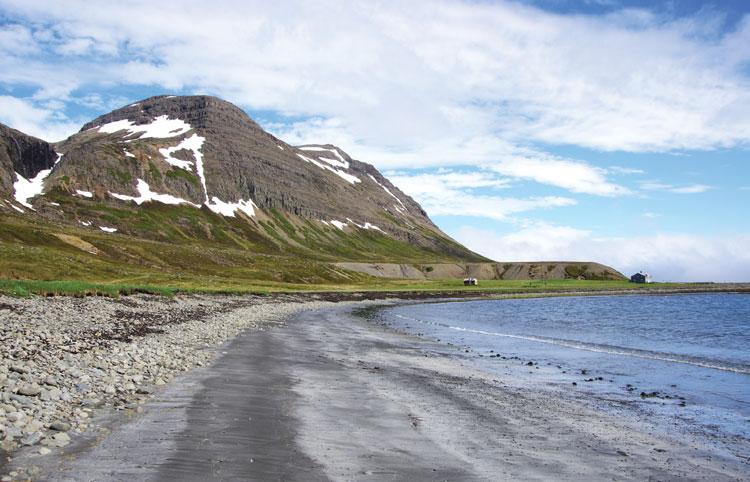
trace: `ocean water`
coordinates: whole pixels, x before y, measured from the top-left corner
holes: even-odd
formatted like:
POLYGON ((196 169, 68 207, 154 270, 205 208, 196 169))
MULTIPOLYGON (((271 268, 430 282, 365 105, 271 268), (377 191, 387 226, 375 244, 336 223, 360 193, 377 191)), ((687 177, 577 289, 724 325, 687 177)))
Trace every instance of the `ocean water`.
POLYGON ((485 370, 497 372, 499 378, 511 384, 548 390, 556 395, 583 400, 601 409, 624 412, 658 429, 704 439, 741 458, 750 456, 750 294, 717 294, 608 296, 494 300, 404 305, 383 310, 379 315, 381 321, 400 331, 439 341, 456 349, 457 355, 485 370))

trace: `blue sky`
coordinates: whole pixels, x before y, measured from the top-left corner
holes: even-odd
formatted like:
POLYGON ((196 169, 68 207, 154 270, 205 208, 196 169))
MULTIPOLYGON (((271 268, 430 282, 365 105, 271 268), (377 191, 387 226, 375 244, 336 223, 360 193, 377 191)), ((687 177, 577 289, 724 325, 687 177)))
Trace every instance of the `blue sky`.
POLYGON ((596 260, 627 272, 647 270, 660 280, 750 280, 750 229, 745 218, 750 199, 750 4, 743 2, 581 0, 366 2, 256 2, 225 0, 210 2, 97 2, 97 9, 82 1, 0 0, 0 122, 49 140, 61 140, 94 116, 151 95, 208 93, 238 104, 269 130, 290 143, 332 142, 359 159, 375 164, 403 190, 418 200, 441 228, 466 245, 497 260, 596 260))

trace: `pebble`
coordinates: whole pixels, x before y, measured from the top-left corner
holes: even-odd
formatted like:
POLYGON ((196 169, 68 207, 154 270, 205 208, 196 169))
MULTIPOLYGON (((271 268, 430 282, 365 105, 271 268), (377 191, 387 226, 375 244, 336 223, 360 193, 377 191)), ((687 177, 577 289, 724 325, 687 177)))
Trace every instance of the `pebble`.
POLYGON ((66 432, 70 430, 72 426, 68 423, 59 421, 57 421, 50 424, 49 429, 61 432, 66 432))
POLYGON ((67 433, 60 432, 53 435, 47 437, 41 442, 47 446, 60 447, 64 447, 70 443, 70 438, 67 433))
POLYGON ((8 421, 14 423, 25 418, 25 416, 24 412, 20 411, 16 412, 13 412, 7 415, 7 417, 6 417, 8 421))
POLYGON ((42 437, 41 433, 37 432, 34 432, 20 439, 21 444, 28 446, 34 445, 38 443, 41 439, 42 437))
MULTIPOLYGON (((50 447, 63 447, 70 443, 72 434, 85 430, 96 410, 105 405, 142 412, 141 404, 152 394, 153 388, 167 384, 180 372, 209 363, 214 353, 210 348, 219 345, 248 328, 279 321, 289 314, 305 308, 294 295, 290 295, 287 304, 277 298, 271 302, 261 297, 245 296, 241 298, 201 295, 169 299, 146 295, 136 295, 115 299, 96 297, 82 298, 13 298, 0 295, 0 304, 12 306, 3 316, 0 344, 0 447, 11 455, 21 446, 41 445, 35 452, 44 455, 51 453, 50 447), (158 328, 160 332, 144 335, 128 334, 128 330, 139 323, 158 328)), ((323 306, 326 302, 307 302, 307 306, 323 306)))
POLYGON ((24 384, 19 388, 17 393, 21 395, 30 396, 37 396, 41 393, 42 389, 38 385, 24 384))

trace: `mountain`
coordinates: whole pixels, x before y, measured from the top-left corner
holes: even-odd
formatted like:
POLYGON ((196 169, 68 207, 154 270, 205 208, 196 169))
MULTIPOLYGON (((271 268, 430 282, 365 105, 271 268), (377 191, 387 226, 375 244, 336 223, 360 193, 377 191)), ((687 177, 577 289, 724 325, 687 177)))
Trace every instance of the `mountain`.
POLYGON ((35 178, 41 173, 42 178, 48 174, 58 158, 53 146, 42 140, 28 135, 4 125, 0 124, 0 196, 5 197, 5 207, 11 207, 9 199, 12 199, 17 191, 24 204, 28 196, 41 193, 41 189, 36 193, 35 185, 41 187, 41 179, 34 182, 35 178))
MULTIPOLYGON (((52 144, 0 125, 0 210, 5 211, 4 226, 0 226, 0 243, 10 246, 39 247, 56 264, 62 251, 107 265, 96 269, 123 269, 122 263, 140 266, 147 271, 156 267, 173 276, 202 269, 211 275, 231 269, 258 267, 253 276, 291 282, 336 282, 369 276, 333 263, 339 262, 394 263, 473 263, 490 261, 458 244, 434 225, 422 208, 370 165, 353 159, 340 148, 327 144, 292 146, 266 132, 242 110, 228 102, 209 96, 156 96, 137 102, 96 118, 67 140, 52 144)), ((8 265, 0 265, 0 277, 25 271, 8 265)), ((43 272, 45 276, 57 276, 58 265, 43 272)), ((70 269, 83 269, 73 262, 70 269)))

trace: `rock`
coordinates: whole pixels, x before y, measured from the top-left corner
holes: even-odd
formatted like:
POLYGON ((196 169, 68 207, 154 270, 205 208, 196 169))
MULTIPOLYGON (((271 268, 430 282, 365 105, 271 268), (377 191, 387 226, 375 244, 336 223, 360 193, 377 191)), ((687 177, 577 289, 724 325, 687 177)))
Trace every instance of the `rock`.
POLYGON ((60 397, 60 393, 59 389, 48 390, 43 388, 38 398, 42 401, 49 401, 58 400, 60 397))
POLYGON ((50 394, 49 396, 50 391, 46 389, 42 389, 39 395, 39 399, 42 401, 50 401, 50 394))
POLYGON ((33 384, 25 384, 20 386, 17 393, 21 395, 34 397, 39 395, 42 390, 40 386, 33 384))
POLYGON ((10 413, 7 416, 7 420, 12 423, 25 419, 26 415, 23 411, 18 411, 10 413))
POLYGON ((66 433, 60 432, 53 435, 46 437, 42 442, 44 445, 56 447, 64 447, 70 443, 70 437, 66 433))
POLYGON ((52 431, 53 430, 60 432, 66 432, 70 430, 71 429, 71 425, 69 423, 60 421, 56 421, 52 423, 51 423, 49 427, 52 431))
POLYGON ((44 380, 43 382, 45 385, 54 386, 56 387, 58 384, 57 380, 52 376, 50 375, 48 375, 44 380))
POLYGON ((25 366, 18 364, 14 364, 9 367, 10 371, 22 374, 26 374, 30 372, 30 369, 25 366))
POLYGON ((16 402, 22 406, 29 407, 34 405, 34 399, 29 397, 17 394, 10 394, 9 398, 11 402, 16 402))
POLYGON ((23 435, 22 430, 16 427, 6 427, 5 430, 5 437, 13 439, 14 438, 18 438, 22 436, 23 435))
POLYGON ((36 444, 40 441, 42 436, 39 432, 34 432, 20 439, 21 444, 27 446, 31 446, 36 444))
POLYGON ((87 407, 98 407, 102 405, 103 405, 103 401, 99 399, 95 398, 90 398, 88 399, 84 399, 81 403, 82 406, 87 407))
POLYGON ((51 453, 52 452, 49 448, 45 447, 40 447, 38 451, 39 455, 47 455, 51 453))
POLYGON ((75 389, 79 392, 84 393, 88 392, 90 389, 90 385, 87 383, 80 383, 75 385, 75 389))
POLYGON ((32 421, 28 423, 24 426, 23 431, 27 433, 31 433, 39 431, 44 427, 43 423, 37 420, 32 420, 32 421))
MULTIPOLYGON (((212 355, 197 350, 215 346, 265 318, 273 308, 254 306, 241 312, 227 310, 212 318, 191 318, 188 308, 197 306, 197 301, 188 299, 177 303, 160 299, 131 298, 124 302, 96 297, 81 299, 59 297, 52 299, 32 299, 12 302, 25 304, 25 309, 3 315, 0 337, 14 347, 14 361, 0 356, 0 445, 11 454, 21 446, 21 439, 31 444, 38 435, 44 452, 69 443, 69 438, 54 436, 86 429, 95 413, 94 409, 106 402, 117 408, 127 407, 139 412, 143 410, 139 403, 145 402, 153 388, 168 383, 181 371, 209 361, 212 355), (113 333, 122 328, 122 319, 116 315, 117 310, 141 315, 146 322, 156 313, 158 319, 180 321, 180 330, 165 329, 163 333, 148 334, 125 343, 90 337, 97 331, 113 333), (21 357, 36 352, 44 353, 43 361, 31 362, 16 361, 21 357), (11 361, 17 370, 10 370, 11 361)), ((283 313, 304 308, 287 306, 279 309, 283 313)), ((205 306, 218 306, 226 302, 211 300, 205 306)))

